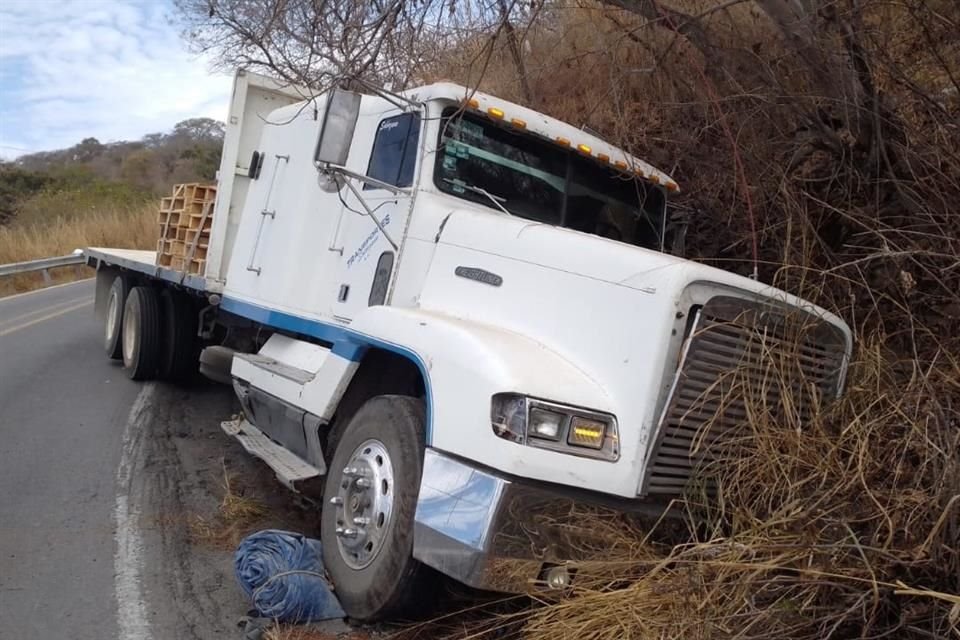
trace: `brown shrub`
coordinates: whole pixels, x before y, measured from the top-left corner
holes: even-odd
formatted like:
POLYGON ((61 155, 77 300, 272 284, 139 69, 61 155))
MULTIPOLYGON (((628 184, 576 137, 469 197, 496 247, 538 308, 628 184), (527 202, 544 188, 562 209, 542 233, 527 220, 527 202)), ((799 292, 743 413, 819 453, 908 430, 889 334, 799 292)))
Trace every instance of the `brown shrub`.
MULTIPOLYGON (((153 249, 156 245, 156 208, 154 204, 136 208, 116 207, 107 206, 81 216, 65 219, 52 216, 35 223, 23 224, 16 222, 0 227, 0 264, 5 264, 70 254, 76 249, 94 246, 146 249, 153 249)), ((0 279, 0 296, 31 290, 44 286, 41 273, 31 273, 0 279)), ((93 272, 85 267, 70 267, 50 271, 51 279, 55 282, 65 282, 93 276, 93 272)))
MULTIPOLYGON (((575 638, 960 638, 960 214, 960 5, 950 0, 883 2, 877 0, 795 3, 815 8, 805 21, 777 21, 771 1, 724 3, 677 0, 669 6, 693 17, 700 32, 686 36, 687 22, 671 20, 662 4, 659 19, 646 20, 600 3, 551 3, 524 26, 525 70, 534 108, 595 131, 676 176, 683 190, 674 200, 674 214, 688 223, 687 256, 746 275, 751 274, 836 312, 853 326, 858 339, 845 396, 807 424, 789 424, 754 410, 737 441, 703 471, 717 482, 716 498, 688 495, 680 506, 688 529, 681 539, 662 531, 622 527, 604 555, 580 570, 573 595, 476 628, 477 637, 575 638)), ((520 83, 501 36, 496 42, 474 36, 427 76, 476 83, 484 90, 522 103, 520 83)))

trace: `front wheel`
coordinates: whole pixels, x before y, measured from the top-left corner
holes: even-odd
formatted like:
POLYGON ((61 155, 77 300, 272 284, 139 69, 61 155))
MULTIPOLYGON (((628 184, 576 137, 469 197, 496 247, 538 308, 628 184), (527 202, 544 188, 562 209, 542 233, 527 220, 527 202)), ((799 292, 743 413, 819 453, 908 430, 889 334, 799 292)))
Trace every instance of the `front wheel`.
POLYGON ((351 618, 366 621, 383 618, 401 611, 417 594, 416 586, 424 577, 424 568, 412 557, 414 518, 422 470, 424 446, 424 409, 421 401, 410 397, 388 395, 371 398, 354 415, 339 438, 327 475, 321 521, 321 536, 325 563, 342 606, 351 618))

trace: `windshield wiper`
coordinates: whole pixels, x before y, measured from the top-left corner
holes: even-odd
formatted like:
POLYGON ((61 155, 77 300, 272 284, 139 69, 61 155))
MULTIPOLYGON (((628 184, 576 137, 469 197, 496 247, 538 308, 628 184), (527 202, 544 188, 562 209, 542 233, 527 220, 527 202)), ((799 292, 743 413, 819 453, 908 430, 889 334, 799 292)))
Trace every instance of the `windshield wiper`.
POLYGON ((506 202, 506 198, 492 194, 486 190, 480 187, 466 183, 460 180, 447 178, 443 178, 443 181, 465 190, 480 194, 486 197, 498 208, 507 215, 513 215, 500 202, 506 202))

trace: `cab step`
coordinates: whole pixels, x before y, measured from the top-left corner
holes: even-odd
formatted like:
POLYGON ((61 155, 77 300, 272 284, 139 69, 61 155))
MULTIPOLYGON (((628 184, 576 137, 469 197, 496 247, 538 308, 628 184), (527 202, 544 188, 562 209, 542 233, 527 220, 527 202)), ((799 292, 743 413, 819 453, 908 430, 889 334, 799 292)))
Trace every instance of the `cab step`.
POLYGON ((257 354, 245 354, 239 353, 234 356, 235 360, 239 359, 248 363, 262 370, 298 384, 303 385, 313 380, 316 374, 284 363, 271 357, 257 354))
POLYGON ((238 418, 233 420, 221 422, 221 428, 226 434, 237 439, 247 452, 265 462, 275 473, 278 479, 286 486, 295 491, 307 494, 322 492, 323 476, 326 470, 317 468, 272 440, 259 429, 244 418, 238 418))

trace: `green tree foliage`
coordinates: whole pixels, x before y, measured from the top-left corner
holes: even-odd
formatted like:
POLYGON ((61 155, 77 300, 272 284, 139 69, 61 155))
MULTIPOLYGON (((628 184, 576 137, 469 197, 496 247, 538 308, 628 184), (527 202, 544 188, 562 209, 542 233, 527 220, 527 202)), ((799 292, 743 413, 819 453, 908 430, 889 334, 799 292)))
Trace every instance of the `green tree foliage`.
POLYGON ((102 143, 92 136, 67 149, 25 155, 12 162, 0 163, 0 224, 7 224, 16 217, 22 222, 35 221, 47 216, 72 217, 104 205, 133 206, 167 192, 172 184, 187 182, 212 182, 216 177, 224 134, 224 124, 211 118, 192 118, 177 123, 169 132, 148 134, 138 141, 102 143))
POLYGON ((38 192, 51 181, 50 176, 40 173, 33 172, 22 169, 11 163, 0 163, 0 224, 4 224, 14 217, 17 202, 38 192))

